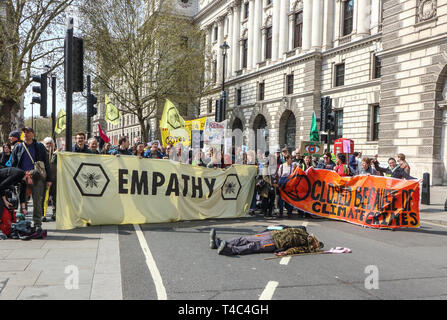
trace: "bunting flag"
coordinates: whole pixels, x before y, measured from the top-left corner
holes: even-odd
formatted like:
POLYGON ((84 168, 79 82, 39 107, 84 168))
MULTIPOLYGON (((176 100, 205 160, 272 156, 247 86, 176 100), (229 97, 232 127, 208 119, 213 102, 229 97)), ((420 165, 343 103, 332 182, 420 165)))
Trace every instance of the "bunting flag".
POLYGON ((318 127, 316 119, 316 115, 315 112, 313 112, 311 129, 310 132, 310 136, 309 140, 312 141, 319 142, 320 140, 318 127))
POLYGON ((57 117, 55 129, 55 133, 59 134, 65 130, 66 128, 66 115, 65 111, 61 109, 59 112, 57 117))
POLYGON ((98 128, 99 134, 101 138, 105 143, 109 143, 110 142, 110 138, 104 133, 99 123, 98 124, 98 128))
POLYGON ((106 107, 105 114, 105 120, 109 123, 115 125, 119 124, 121 118, 121 114, 116 106, 112 103, 107 95, 105 95, 105 103, 106 107))
POLYGON ((178 143, 181 143, 186 146, 190 146, 190 137, 188 132, 186 128, 186 124, 184 119, 183 119, 175 106, 171 101, 167 99, 165 105, 162 117, 160 123, 160 127, 162 139, 162 143, 165 148, 169 144, 174 145, 178 143))

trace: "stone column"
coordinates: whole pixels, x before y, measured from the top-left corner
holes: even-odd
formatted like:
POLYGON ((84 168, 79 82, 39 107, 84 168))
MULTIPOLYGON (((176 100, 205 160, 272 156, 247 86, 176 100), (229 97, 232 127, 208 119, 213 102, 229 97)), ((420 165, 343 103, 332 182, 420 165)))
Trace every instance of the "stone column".
POLYGON ((262 0, 255 0, 254 13, 254 27, 253 34, 254 32, 253 53, 254 57, 252 58, 254 59, 253 64, 253 68, 256 68, 258 63, 261 61, 261 42, 262 42, 261 38, 262 16, 262 0))
POLYGON ((303 36, 302 47, 303 51, 307 51, 311 49, 312 21, 312 0, 304 0, 303 5, 303 36))
POLYGON ((205 71, 206 69, 205 76, 205 81, 208 82, 210 81, 212 77, 211 74, 210 70, 211 72, 210 66, 211 68, 211 63, 210 58, 211 54, 212 32, 212 28, 208 26, 206 26, 206 51, 207 53, 205 63, 205 71))
POLYGON ((341 19, 342 11, 341 13, 343 2, 342 4, 342 0, 336 0, 335 11, 334 34, 334 40, 337 41, 336 45, 338 45, 338 41, 341 35, 341 19))
POLYGON ((254 44, 254 6, 255 2, 254 0, 250 0, 249 3, 249 7, 248 28, 248 40, 247 69, 249 70, 253 69, 254 63, 254 56, 253 52, 254 44))
POLYGON ((361 37, 365 36, 370 34, 370 24, 371 18, 370 20, 371 8, 371 0, 363 0, 359 5, 355 4, 357 8, 357 35, 361 37))
POLYGON ((313 6, 312 11, 312 49, 315 49, 320 50, 322 45, 323 19, 323 0, 313 0, 312 2, 313 6))
POLYGON ((279 47, 280 25, 280 2, 282 1, 274 1, 273 3, 273 7, 272 28, 272 61, 274 61, 278 60, 279 47))
POLYGON ((288 33, 289 31, 288 38, 288 51, 290 51, 294 49, 294 31, 295 25, 294 27, 295 14, 293 13, 288 14, 289 26, 288 33))
POLYGON ((261 55, 261 61, 265 61, 266 59, 266 44, 267 28, 263 27, 265 28, 262 28, 262 38, 261 55))
POLYGON ((240 15, 241 9, 239 0, 238 0, 234 2, 233 13, 233 27, 232 44, 230 44, 232 52, 232 68, 233 74, 240 69, 239 59, 240 49, 240 15))
POLYGON ((288 35, 290 31, 288 27, 289 25, 288 16, 290 5, 290 0, 282 0, 281 2, 280 13, 280 23, 279 44, 279 58, 282 58, 284 54, 288 51, 288 35))
POLYGON ((228 28, 227 43, 230 47, 228 51, 227 52, 227 56, 226 61, 227 59, 226 77, 227 79, 231 77, 232 77, 233 71, 232 59, 233 51, 233 22, 234 15, 233 14, 233 8, 229 6, 228 11, 228 28))
POLYGON ((332 48, 333 35, 334 23, 334 1, 330 0, 324 0, 324 17, 323 22, 324 20, 323 33, 323 50, 327 50, 331 48, 332 48))
POLYGON ((216 50, 217 57, 217 79, 216 83, 221 83, 223 67, 223 59, 222 52, 220 48, 224 41, 224 26, 225 16, 221 16, 220 18, 219 16, 217 20, 218 28, 217 52, 216 50))

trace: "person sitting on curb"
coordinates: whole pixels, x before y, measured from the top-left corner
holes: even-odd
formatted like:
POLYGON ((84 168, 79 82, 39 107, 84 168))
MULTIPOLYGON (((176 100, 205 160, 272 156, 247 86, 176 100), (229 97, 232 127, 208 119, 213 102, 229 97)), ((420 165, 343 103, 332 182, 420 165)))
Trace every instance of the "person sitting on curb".
POLYGON ((296 254, 315 252, 324 247, 324 244, 317 239, 313 234, 309 235, 305 227, 294 227, 281 230, 268 231, 263 233, 251 236, 243 236, 225 241, 218 238, 215 229, 210 230, 210 249, 217 249, 218 255, 243 255, 255 253, 260 253, 275 252, 275 256, 284 256, 296 254))

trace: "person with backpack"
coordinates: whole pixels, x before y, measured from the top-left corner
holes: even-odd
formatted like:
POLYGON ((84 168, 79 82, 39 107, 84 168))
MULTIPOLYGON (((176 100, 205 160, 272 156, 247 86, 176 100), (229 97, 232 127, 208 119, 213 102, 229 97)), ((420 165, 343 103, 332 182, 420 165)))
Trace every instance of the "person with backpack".
POLYGON ((277 178, 278 184, 274 184, 278 196, 278 200, 279 218, 283 217, 284 206, 286 207, 288 218, 292 218, 293 206, 287 203, 282 199, 280 189, 284 186, 286 182, 288 177, 292 175, 298 165, 295 161, 294 163, 291 155, 287 154, 285 157, 285 162, 279 166, 277 173, 277 178))
POLYGON ((341 154, 341 153, 337 155, 336 166, 334 167, 334 171, 341 177, 345 177, 350 175, 350 173, 348 165, 344 164, 346 163, 346 158, 345 154, 341 154))
POLYGON ((13 209, 13 204, 9 202, 7 198, 6 191, 8 188, 13 187, 19 183, 23 180, 25 176, 25 172, 18 168, 9 167, 0 169, 0 199, 1 197, 0 206, 0 239, 6 239, 10 236, 11 230, 11 225, 15 220, 15 215, 13 209))
POLYGON ((46 187, 50 188, 52 184, 51 179, 51 171, 47 151, 44 145, 34 139, 34 129, 29 127, 24 127, 22 130, 24 134, 24 142, 15 147, 12 154, 12 167, 19 168, 26 172, 27 178, 27 188, 30 188, 33 201, 33 219, 36 235, 42 234, 43 199, 46 187))

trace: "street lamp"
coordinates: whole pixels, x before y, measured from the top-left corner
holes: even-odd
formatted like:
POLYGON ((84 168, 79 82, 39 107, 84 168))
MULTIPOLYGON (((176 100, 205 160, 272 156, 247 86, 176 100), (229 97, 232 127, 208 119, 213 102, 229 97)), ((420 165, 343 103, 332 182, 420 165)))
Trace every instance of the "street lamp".
POLYGON ((221 112, 222 116, 221 119, 222 121, 225 120, 226 105, 226 101, 225 82, 225 68, 226 62, 227 50, 231 47, 225 42, 219 47, 222 49, 223 63, 222 82, 222 101, 221 112))

